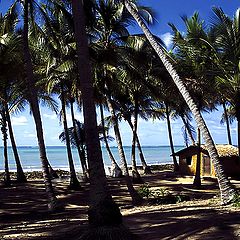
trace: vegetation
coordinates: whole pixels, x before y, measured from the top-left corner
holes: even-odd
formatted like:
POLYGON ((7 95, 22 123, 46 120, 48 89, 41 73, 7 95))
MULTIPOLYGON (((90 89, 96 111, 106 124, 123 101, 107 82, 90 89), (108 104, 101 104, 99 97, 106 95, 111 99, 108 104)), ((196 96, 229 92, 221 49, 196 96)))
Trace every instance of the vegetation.
POLYGON ((149 185, 145 184, 141 186, 140 186, 138 190, 139 194, 144 198, 147 200, 148 204, 172 204, 190 200, 189 196, 184 195, 180 194, 175 195, 170 192, 167 188, 154 188, 152 189, 149 185))

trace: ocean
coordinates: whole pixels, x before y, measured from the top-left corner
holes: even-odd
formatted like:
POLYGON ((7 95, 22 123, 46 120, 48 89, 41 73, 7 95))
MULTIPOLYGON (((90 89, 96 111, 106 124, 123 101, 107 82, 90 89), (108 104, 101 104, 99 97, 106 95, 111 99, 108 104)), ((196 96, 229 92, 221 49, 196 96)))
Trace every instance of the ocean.
MULTIPOLYGON (((161 164, 172 163, 171 152, 169 146, 143 146, 142 149, 146 160, 149 165, 157 164, 161 164)), ((41 170, 41 164, 39 158, 39 154, 38 147, 33 147, 27 146, 25 147, 18 147, 18 151, 24 171, 30 171, 41 170)), ((56 169, 69 170, 67 159, 66 147, 62 146, 48 146, 46 149, 48 158, 53 168, 56 169)), ((12 149, 11 147, 8 147, 9 167, 11 171, 15 171, 16 167, 12 149)), ((77 150, 73 148, 72 150, 76 171, 81 171, 80 162, 78 157, 77 150)), ((110 166, 111 164, 105 147, 102 147, 103 158, 105 166, 110 166)), ((127 160, 129 165, 131 165, 131 147, 127 145, 124 149, 127 160)), ((0 171, 4 171, 4 166, 3 147, 0 147, 0 171)), ((118 151, 117 147, 111 147, 112 152, 114 155, 117 162, 119 163, 118 151)), ((140 162, 138 154, 138 150, 136 148, 137 164, 140 165, 140 162)), ((183 148, 183 146, 175 146, 175 152, 183 148)))

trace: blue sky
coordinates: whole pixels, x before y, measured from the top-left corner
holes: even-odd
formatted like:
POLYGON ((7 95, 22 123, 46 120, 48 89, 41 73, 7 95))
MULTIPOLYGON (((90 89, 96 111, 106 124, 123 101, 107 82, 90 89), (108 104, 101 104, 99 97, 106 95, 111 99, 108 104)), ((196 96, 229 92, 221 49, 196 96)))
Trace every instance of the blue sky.
MULTIPOLYGON (((171 36, 170 27, 166 24, 169 22, 173 23, 182 31, 184 31, 183 25, 180 16, 184 15, 191 16, 195 11, 199 11, 201 17, 207 22, 209 22, 211 15, 211 6, 220 6, 231 17, 240 5, 239 0, 173 0, 142 0, 139 2, 144 5, 152 7, 156 13, 157 22, 155 26, 150 29, 154 32, 153 33, 161 37, 169 47, 171 36)), ((142 145, 148 146, 159 145, 169 145, 166 125, 166 121, 154 121, 150 120, 147 122, 140 119, 138 131, 142 145)), ((22 146, 33 146, 37 145, 35 127, 32 116, 29 113, 29 109, 26 109, 26 111, 17 115, 12 115, 13 126, 16 137, 17 145, 22 146)), ((62 126, 59 123, 59 117, 46 108, 42 107, 41 109, 46 145, 62 145, 58 138, 59 135, 62 130, 62 126)), ((216 143, 227 143, 226 129, 225 125, 220 125, 220 120, 222 112, 221 107, 219 110, 209 114, 204 114, 204 118, 216 143)), ((181 131, 182 123, 180 120, 172 121, 172 126, 174 141, 174 145, 183 145, 183 140, 181 131)), ((131 145, 131 131, 126 123, 122 122, 120 125, 124 145, 131 145)), ((0 12, 6 12, 6 6, 13 1, 5 0, 0 1, 0 12)), ((236 133, 236 124, 235 121, 231 127, 233 142, 235 145, 237 140, 236 133)), ((82 114, 76 109, 77 117, 81 122, 83 119, 82 114)), ((136 26, 130 30, 138 32, 140 31, 136 26)), ((114 136, 112 129, 109 133, 114 136)), ((116 145, 113 141, 110 145, 116 145)), ((70 120, 70 115, 68 112, 68 117, 70 120)))

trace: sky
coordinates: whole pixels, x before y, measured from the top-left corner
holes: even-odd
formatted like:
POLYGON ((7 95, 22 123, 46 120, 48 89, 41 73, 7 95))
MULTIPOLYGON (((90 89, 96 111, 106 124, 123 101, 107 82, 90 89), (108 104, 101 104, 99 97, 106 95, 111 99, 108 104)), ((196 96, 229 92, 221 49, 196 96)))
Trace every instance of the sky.
MULTIPOLYGON (((213 6, 222 7, 225 13, 232 17, 234 13, 240 6, 239 0, 156 0, 140 0, 141 5, 149 6, 156 12, 156 24, 150 28, 152 32, 162 38, 166 45, 166 46, 170 47, 171 43, 171 30, 168 24, 170 22, 175 24, 179 30, 184 32, 184 26, 180 16, 186 15, 190 16, 197 10, 200 14, 201 18, 205 20, 206 23, 210 22, 211 16, 211 9, 213 6)), ((145 121, 139 118, 139 127, 138 132, 142 146, 150 146, 169 145, 167 126, 166 121, 145 121)), ((17 146, 36 146, 37 144, 35 126, 32 115, 29 114, 29 107, 23 112, 16 115, 12 115, 12 119, 14 131, 16 138, 17 146)), ((59 135, 63 129, 58 116, 45 107, 41 107, 41 111, 46 145, 51 146, 57 146, 62 145, 58 138, 59 135)), ((220 106, 218 110, 208 114, 203 114, 205 120, 215 142, 215 143, 222 144, 227 143, 226 126, 220 124, 222 109, 220 106)), ((181 129, 183 125, 180 120, 172 121, 172 130, 174 142, 175 145, 184 145, 181 129)), ((120 122, 120 128, 124 145, 131 145, 132 134, 130 129, 126 123, 120 122)), ((236 121, 231 125, 231 129, 233 144, 236 144, 237 140, 236 129, 236 121)), ((7 0, 0 0, 0 12, 5 12, 8 6, 11 1, 7 0)), ((81 121, 83 121, 82 115, 76 108, 76 118, 81 121)), ((137 26, 130 29, 133 32, 140 32, 137 26)), ((69 126, 71 126, 70 118, 70 114, 68 111, 69 126)), ((109 135, 114 136, 112 128, 109 135)), ((110 145, 114 146, 117 144, 113 141, 110 145)), ((97 109, 98 118, 100 115, 97 109)))

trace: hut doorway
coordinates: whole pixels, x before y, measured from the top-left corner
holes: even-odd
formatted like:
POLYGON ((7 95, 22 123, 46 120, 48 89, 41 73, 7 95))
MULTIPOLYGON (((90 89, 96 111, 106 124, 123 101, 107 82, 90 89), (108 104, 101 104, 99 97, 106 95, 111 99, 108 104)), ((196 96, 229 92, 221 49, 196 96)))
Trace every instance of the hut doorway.
POLYGON ((203 175, 211 175, 211 168, 210 157, 205 155, 203 157, 203 175))

